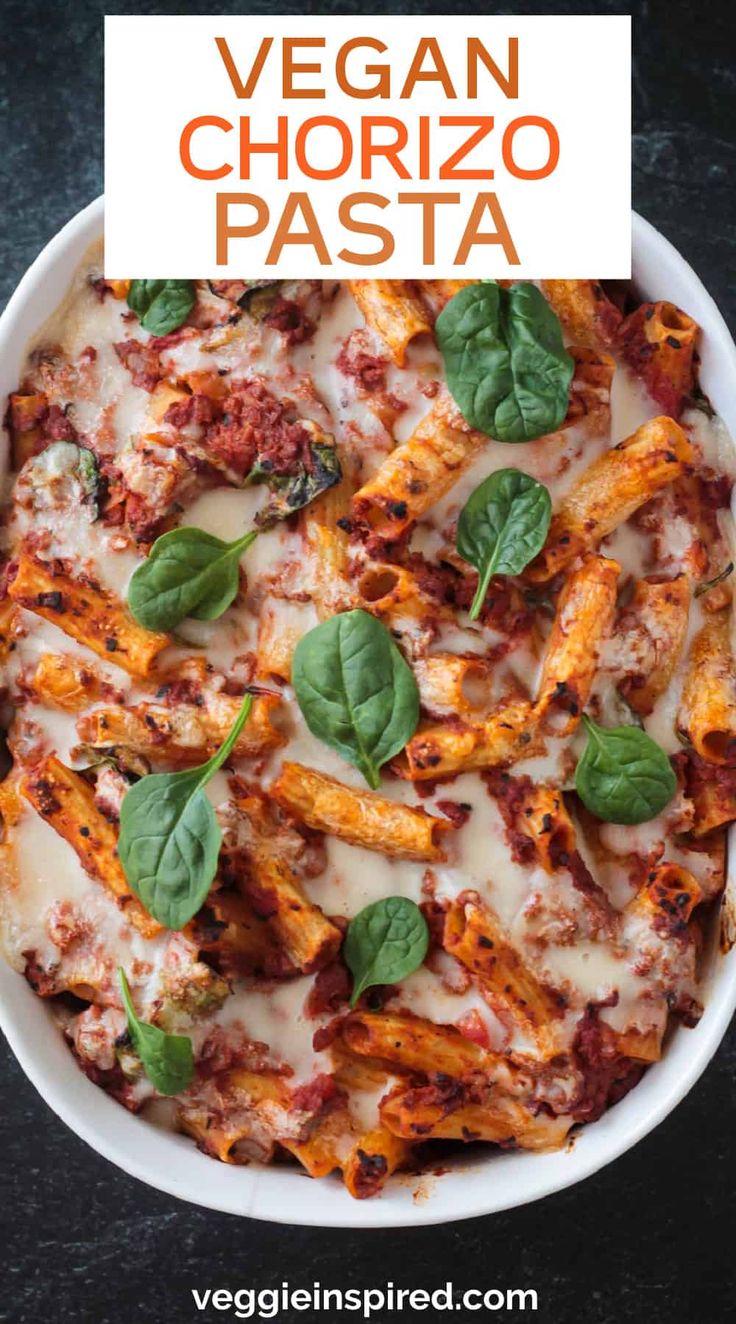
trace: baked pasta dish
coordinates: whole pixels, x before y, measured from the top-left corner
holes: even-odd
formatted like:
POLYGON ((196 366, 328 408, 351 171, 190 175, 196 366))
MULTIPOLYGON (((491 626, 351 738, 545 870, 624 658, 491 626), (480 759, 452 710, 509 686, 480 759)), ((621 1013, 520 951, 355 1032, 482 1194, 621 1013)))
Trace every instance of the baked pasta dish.
POLYGON ((592 281, 107 281, 93 249, 60 310, 35 340, 6 414, 13 468, 4 503, 1 628, 8 757, 0 790, 2 943, 8 959, 49 1006, 82 1071, 126 1107, 188 1134, 206 1154, 225 1162, 296 1162, 314 1178, 338 1172, 355 1198, 375 1195, 393 1173, 436 1161, 452 1142, 554 1150, 628 1092, 664 1051, 673 1021, 698 1022, 700 956, 724 886, 726 824, 736 816, 736 694, 731 647, 733 447, 698 386, 698 327, 683 309, 592 281))

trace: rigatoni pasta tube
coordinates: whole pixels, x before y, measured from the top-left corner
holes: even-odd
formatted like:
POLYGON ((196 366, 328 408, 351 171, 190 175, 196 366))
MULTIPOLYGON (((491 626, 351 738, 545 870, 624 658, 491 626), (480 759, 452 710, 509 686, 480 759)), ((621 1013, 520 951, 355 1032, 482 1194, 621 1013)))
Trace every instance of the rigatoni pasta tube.
POLYGON ((707 763, 736 765, 736 680, 730 640, 730 612, 726 610, 712 616, 696 635, 690 649, 677 724, 678 732, 707 763))
POLYGON ((354 496, 352 506, 356 525, 390 541, 398 536, 446 493, 489 440, 483 433, 469 430, 444 390, 438 394, 430 410, 407 441, 397 446, 382 463, 377 473, 354 496))
POLYGON ((395 363, 401 368, 404 364, 408 345, 417 335, 430 333, 431 327, 421 302, 406 281, 392 280, 354 280, 348 282, 350 290, 368 325, 378 334, 388 347, 395 363))
POLYGON ((71 845, 88 875, 101 882, 111 894, 125 917, 146 937, 152 937, 162 929, 131 892, 117 855, 117 840, 114 828, 96 807, 93 790, 79 774, 66 767, 55 756, 49 756, 33 767, 21 780, 21 792, 43 818, 71 845))
POLYGON ((645 383, 652 398, 673 418, 678 418, 688 397, 692 396, 695 383, 695 355, 699 328, 696 322, 670 302, 659 301, 642 304, 623 321, 620 330, 619 341, 625 360, 645 383))
POLYGON ((688 575, 682 574, 670 580, 646 578, 636 581, 630 601, 617 617, 606 665, 610 668, 617 667, 624 673, 619 688, 629 704, 642 717, 650 715, 657 699, 668 689, 681 658, 687 631, 691 594, 688 575))
POLYGON ((456 714, 462 718, 475 719, 479 713, 488 709, 494 669, 493 664, 481 657, 472 658, 446 653, 436 653, 413 661, 413 668, 419 689, 422 706, 427 712, 442 716, 456 714))
POLYGON ((270 928, 267 920, 259 918, 244 896, 227 891, 212 891, 208 899, 206 912, 201 912, 191 924, 189 934, 199 950, 209 952, 217 963, 218 968, 227 977, 259 974, 279 979, 297 972, 296 968, 270 928))
POLYGON ((531 703, 520 700, 503 705, 482 721, 427 724, 421 727, 408 743, 403 754, 392 764, 399 775, 410 780, 432 779, 476 768, 505 766, 538 753, 543 746, 531 703))
POLYGON ((476 1072, 492 1072, 497 1064, 495 1055, 461 1034, 454 1026, 437 1024, 419 1017, 398 1013, 353 1012, 342 1024, 342 1033, 348 1048, 353 1052, 394 1063, 405 1071, 431 1073, 439 1072, 457 1078, 476 1072))
POLYGON ((8 400, 7 423, 11 438, 12 456, 12 467, 15 472, 19 471, 27 461, 41 451, 46 444, 41 425, 48 408, 48 397, 43 393, 32 393, 19 392, 11 393, 8 400))
POLYGON ((559 788, 544 784, 534 784, 529 778, 515 779, 511 777, 510 782, 514 783, 513 803, 515 808, 517 831, 527 836, 532 843, 537 861, 547 873, 552 873, 567 865, 576 847, 575 829, 566 808, 562 792, 559 788))
POLYGON ((10 599, 0 603, 0 663, 5 661, 11 649, 13 636, 13 627, 17 611, 15 604, 10 599))
POLYGON ((44 562, 23 551, 19 559, 17 572, 8 589, 9 596, 19 605, 49 620, 67 634, 106 660, 139 677, 148 676, 159 653, 170 644, 169 636, 145 630, 135 622, 122 602, 106 590, 75 579, 55 568, 55 562, 44 562))
POLYGON ((355 586, 355 605, 385 621, 390 626, 405 620, 418 621, 441 618, 452 619, 452 609, 425 595, 416 576, 406 567, 391 563, 374 563, 362 572, 355 586))
POLYGON ((281 1136, 296 1135, 298 1128, 294 1119, 290 1118, 291 1094, 285 1077, 277 1071, 268 1069, 254 1070, 241 1067, 214 1077, 201 1088, 196 1088, 180 1099, 175 1119, 179 1127, 194 1138, 203 1152, 226 1163, 243 1163, 254 1157, 264 1162, 269 1161, 281 1136))
POLYGON ((337 613, 349 604, 351 593, 349 578, 349 538, 339 521, 346 518, 350 510, 350 499, 356 487, 347 469, 347 460, 341 456, 343 476, 339 484, 331 488, 309 505, 301 512, 300 523, 309 554, 309 568, 311 596, 321 621, 337 613))
POLYGON ((451 903, 445 915, 443 947, 472 973, 494 1001, 508 1009, 520 1029, 530 1034, 549 1056, 559 1049, 555 1041, 555 1025, 564 1010, 564 999, 545 989, 508 939, 495 915, 476 893, 466 892, 451 903))
POLYGON ((635 913, 650 922, 662 936, 674 936, 683 933, 687 928, 693 911, 702 899, 702 889, 692 873, 683 866, 672 862, 663 862, 650 873, 646 882, 625 910, 627 914, 635 913))
POLYGON ((443 1099, 437 1099, 433 1087, 406 1088, 398 1087, 381 1102, 380 1114, 385 1126, 399 1136, 419 1141, 426 1139, 448 1139, 468 1142, 481 1141, 509 1144, 525 1149, 534 1150, 557 1149, 563 1144, 572 1123, 571 1117, 534 1114, 517 1099, 492 1088, 478 1101, 461 1102, 454 1107, 443 1099))
POLYGON ((329 776, 292 762, 284 762, 279 778, 271 785, 271 794, 276 801, 310 827, 331 834, 351 843, 392 857, 432 861, 442 860, 444 856, 440 842, 442 834, 453 830, 453 825, 447 820, 430 815, 425 810, 394 802, 373 792, 354 789, 329 776))
MULTIPOLYGON (((96 748, 123 745, 137 753, 164 758, 178 764, 195 763, 214 753, 225 740, 235 721, 243 698, 217 692, 204 695, 203 705, 179 704, 173 707, 145 702, 130 708, 103 705, 79 717, 77 728, 82 741, 96 748)), ((249 718, 233 750, 233 759, 255 757, 284 743, 284 736, 272 725, 271 714, 281 701, 278 695, 260 695, 255 697, 249 718)))
POLYGON ((273 678, 286 682, 290 681, 293 652, 299 640, 315 624, 314 610, 310 604, 295 603, 269 595, 262 605, 258 626, 256 676, 269 684, 273 678))
MULTIPOLYGON (((299 880, 286 860, 276 853, 272 838, 273 825, 264 799, 257 795, 243 795, 236 800, 237 810, 244 816, 250 830, 250 839, 244 851, 248 866, 238 879, 240 887, 260 918, 267 919, 272 932, 294 965, 304 973, 311 973, 327 964, 336 954, 342 939, 341 932, 307 896, 299 880)), ((234 869, 237 875, 237 852, 234 869)))
POLYGON ((579 569, 568 577, 557 601, 555 618, 545 654, 535 707, 535 711, 544 728, 558 735, 569 735, 575 728, 589 697, 597 669, 601 645, 609 633, 614 613, 620 567, 617 562, 598 556, 590 556, 585 559, 579 569))
POLYGON ((120 692, 97 671, 80 659, 64 654, 44 653, 27 682, 35 697, 56 708, 75 713, 104 698, 111 699, 120 698, 120 692))
POLYGON ((596 349, 611 349, 615 344, 618 331, 622 318, 619 310, 608 298, 600 282, 592 280, 542 280, 541 285, 543 293, 568 332, 576 343, 596 349))
POLYGON ((343 1180, 348 1191, 353 1198, 360 1199, 370 1198, 383 1188, 388 1177, 407 1163, 412 1151, 412 1145, 383 1126, 377 1126, 359 1138, 343 1166, 343 1180))
POLYGON ((615 369, 615 361, 612 356, 579 346, 569 346, 568 351, 575 361, 575 369, 570 388, 570 400, 564 424, 565 428, 585 422, 585 437, 599 436, 609 431, 611 414, 611 391, 615 369))
MULTIPOLYGON (((726 824, 736 820, 736 766, 728 767, 722 766, 714 777, 714 764, 706 762, 693 753, 688 760, 687 771, 686 794, 694 809, 694 820, 691 830, 694 837, 701 837, 726 824)), ((708 844, 712 851, 714 842, 708 844)))
POLYGON ((326 1176, 336 1170, 342 1170, 355 1142, 355 1129, 347 1106, 343 1105, 320 1116, 308 1128, 308 1134, 296 1140, 286 1139, 282 1140, 283 1147, 300 1163, 309 1176, 318 1179, 326 1176))
POLYGON ((579 555, 594 548, 647 501, 682 474, 695 457, 692 447, 682 429, 670 418, 662 416, 645 423, 631 436, 607 452, 586 469, 573 485, 554 514, 544 548, 524 572, 524 577, 533 582, 546 582, 574 561, 579 555))

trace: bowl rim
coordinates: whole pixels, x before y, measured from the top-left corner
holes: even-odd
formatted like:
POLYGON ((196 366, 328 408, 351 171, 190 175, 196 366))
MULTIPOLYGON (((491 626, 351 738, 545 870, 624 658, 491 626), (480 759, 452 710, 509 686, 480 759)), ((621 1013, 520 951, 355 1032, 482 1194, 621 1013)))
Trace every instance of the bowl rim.
MULTIPOLYGON (((736 948, 727 954, 717 953, 708 979, 704 1015, 695 1030, 677 1029, 661 1062, 654 1065, 632 1092, 579 1135, 568 1149, 551 1154, 489 1153, 476 1162, 455 1164, 444 1176, 395 1177, 383 1194, 369 1201, 353 1201, 340 1183, 313 1181, 299 1171, 285 1168, 225 1165, 199 1154, 192 1142, 131 1114, 83 1076, 46 1009, 20 975, 0 960, 0 1024, 21 1067, 54 1113, 82 1140, 128 1174, 165 1193, 217 1211, 291 1225, 362 1228, 425 1226, 500 1212, 545 1197, 580 1182, 626 1152, 653 1129, 672 1111, 701 1075, 719 1045, 736 1006, 736 948)), ((102 231, 104 199, 100 196, 70 219, 48 242, 20 281, 0 318, 0 366, 9 358, 20 363, 30 337, 58 305, 86 248, 102 231), (43 318, 28 317, 33 301, 46 307, 43 318), (43 294, 46 282, 57 292, 43 294)), ((680 297, 678 289, 686 289, 685 305, 702 327, 704 344, 716 356, 713 365, 705 353, 703 369, 725 392, 728 379, 736 380, 736 347, 716 304, 686 260, 649 222, 632 212, 633 275, 652 297, 680 297)), ((718 400, 718 410, 736 438, 736 401, 718 400)), ((729 888, 734 884, 734 872, 729 869, 729 888)))

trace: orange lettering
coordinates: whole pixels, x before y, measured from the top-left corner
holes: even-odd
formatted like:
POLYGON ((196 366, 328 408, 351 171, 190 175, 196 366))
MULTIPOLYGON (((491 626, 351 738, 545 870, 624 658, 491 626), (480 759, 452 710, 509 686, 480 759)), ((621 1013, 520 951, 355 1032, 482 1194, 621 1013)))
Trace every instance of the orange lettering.
POLYGON ((283 45, 282 93, 284 99, 325 98, 325 89, 313 88, 306 88, 298 89, 294 87, 294 75, 308 73, 321 73, 321 63, 294 63, 294 52, 296 47, 324 48, 326 44, 325 38, 309 38, 284 38, 283 45))
POLYGON ((505 166, 509 173, 518 179, 533 180, 544 178, 553 173, 559 161, 560 149, 559 137, 555 127, 548 119, 535 116, 524 116, 513 120, 504 131, 502 142, 502 155, 505 166), (526 170, 516 165, 513 156, 513 140, 517 130, 528 126, 541 128, 547 136, 548 154, 546 163, 538 169, 526 170))
POLYGON ((246 180, 251 179, 251 154, 261 153, 262 154, 273 153, 277 156, 278 166, 278 179, 283 180, 288 178, 288 116, 281 115, 277 117, 278 135, 276 143, 253 143, 250 138, 250 116, 242 116, 240 120, 240 178, 246 180))
POLYGON ((435 206, 445 203, 459 203, 462 196, 458 193, 446 194, 432 193, 398 193, 398 200, 399 204, 409 204, 416 203, 422 206, 423 212, 422 220, 423 248, 422 262, 429 265, 435 261, 435 239, 436 235, 435 218, 435 206))
POLYGON ((475 117, 467 116, 441 116, 438 123, 443 127, 467 127, 478 126, 476 130, 447 160, 440 168, 439 179, 444 180, 494 179, 494 170, 490 167, 483 169, 457 169, 458 163, 466 158, 468 153, 493 130, 494 120, 492 116, 475 117))
POLYGON ((266 266, 276 265, 280 259, 284 245, 312 245, 321 265, 330 265, 330 258, 308 195, 304 193, 291 193, 288 198, 266 259, 266 266), (306 232, 292 232, 290 228, 298 210, 301 214, 307 226, 306 232))
POLYGON ((519 259, 499 203, 495 193, 479 193, 476 198, 455 258, 454 265, 465 265, 471 249, 475 244, 502 245, 507 262, 511 265, 520 265, 519 259), (486 208, 489 212, 496 228, 492 233, 481 233, 479 228, 486 208))
POLYGON ((456 93, 449 72, 443 59, 437 38, 421 38, 418 42, 415 54, 400 95, 401 99, 408 99, 412 94, 417 82, 440 82, 447 98, 456 99, 456 93), (422 70, 422 65, 426 54, 430 54, 434 63, 434 69, 422 70))
POLYGON ((233 167, 227 164, 213 169, 206 169, 195 165, 191 156, 191 144, 193 135, 199 128, 206 127, 218 128, 225 132, 231 131, 233 126, 230 122, 218 116, 200 116, 190 120, 182 132, 179 147, 180 160, 184 170, 194 178, 206 180, 211 180, 223 178, 232 172, 233 167))
POLYGON ((232 56, 226 39, 217 36, 215 42, 226 69, 235 94, 238 99, 246 99, 251 97, 259 78, 266 58, 273 43, 273 37, 263 38, 246 83, 243 84, 232 56))
POLYGON ((341 200, 338 212, 340 221, 344 228, 353 233, 372 235, 381 241, 382 247, 373 254, 361 254, 344 247, 337 255, 341 260, 361 266, 377 265, 391 258, 395 248, 395 241, 390 231, 377 223, 359 220, 352 215, 353 208, 363 204, 374 205, 382 209, 388 205, 389 200, 382 195, 369 192, 349 194, 341 200))
POLYGON ((378 116, 361 118, 361 171, 363 179, 372 179, 372 157, 384 156, 391 165, 398 177, 405 180, 411 178, 410 172, 399 158, 399 152, 406 147, 408 140, 408 129, 402 121, 390 116, 378 116), (395 136, 392 143, 381 144, 373 142, 373 128, 383 127, 393 129, 395 136))
POLYGON ((249 193, 218 193, 216 197, 216 262, 218 266, 228 265, 228 246, 230 238, 249 238, 264 231, 269 221, 269 210, 263 198, 249 193), (244 226, 232 226, 229 221, 229 209, 231 205, 246 205, 255 209, 256 217, 252 224, 244 226))
POLYGON ((353 154, 352 138, 348 127, 343 120, 330 116, 312 117, 302 123, 297 132, 295 142, 295 152, 296 162, 300 172, 310 178, 328 180, 337 178, 349 169, 353 154), (310 165, 306 158, 306 140, 310 131, 317 127, 333 127, 337 129, 340 136, 342 147, 342 154, 336 166, 322 169, 310 165))
POLYGON ((384 43, 375 38, 365 37, 356 37, 344 43, 338 51, 336 62, 336 77, 338 85, 345 94, 357 99, 384 98, 390 96, 390 67, 385 65, 365 64, 365 74, 378 75, 378 81, 366 88, 358 88, 348 79, 346 65, 348 55, 355 49, 362 46, 384 53, 387 49, 384 43))
POLYGON ((510 99, 518 98, 519 70, 518 65, 518 38, 510 37, 508 43, 508 61, 509 69, 508 76, 504 75, 488 52, 478 37, 469 37, 467 47, 467 77, 468 99, 476 99, 478 94, 478 59, 486 67, 506 97, 510 99))

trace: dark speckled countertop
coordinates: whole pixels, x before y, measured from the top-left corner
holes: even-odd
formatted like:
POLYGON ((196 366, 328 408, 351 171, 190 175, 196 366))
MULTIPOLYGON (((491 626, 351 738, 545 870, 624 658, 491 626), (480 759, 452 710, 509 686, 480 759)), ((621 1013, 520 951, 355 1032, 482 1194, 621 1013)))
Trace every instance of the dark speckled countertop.
MULTIPOLYGON (((2 1157, 0 1319, 17 1324, 67 1324, 80 1320, 103 1324, 179 1324, 234 1316, 196 1313, 191 1287, 275 1287, 288 1275, 294 1288, 316 1281, 346 1289, 392 1281, 401 1286, 433 1288, 451 1277, 457 1286, 535 1287, 541 1302, 536 1318, 553 1323, 715 1324, 732 1315, 734 1284, 732 1197, 736 1151, 736 1037, 733 1030, 698 1085, 660 1128, 611 1167, 581 1186, 529 1207, 468 1223, 414 1231, 368 1233, 290 1229, 237 1219, 183 1205, 125 1176, 75 1138, 50 1112, 1 1043, 0 1150, 2 1157)), ((624 7, 582 4, 579 11, 634 12, 634 199, 636 207, 671 239, 699 273, 736 329, 736 27, 730 0, 689 5, 659 1, 624 7)), ((58 227, 102 189, 101 15, 106 7, 97 0, 39 4, 0 0, 0 130, 1 226, 0 302, 4 302, 28 264, 58 227)), ((503 6, 507 12, 570 12, 575 6, 503 6)), ((128 5, 118 12, 176 12, 185 5, 128 5)), ((237 6, 204 3, 201 12, 238 12, 237 6)), ((278 12, 312 12, 309 5, 283 5, 278 12)), ((277 1317, 290 1322, 318 1317, 294 1312, 277 1317)), ((349 3, 337 12, 366 12, 349 3)), ((250 3, 250 13, 270 7, 250 3)))

